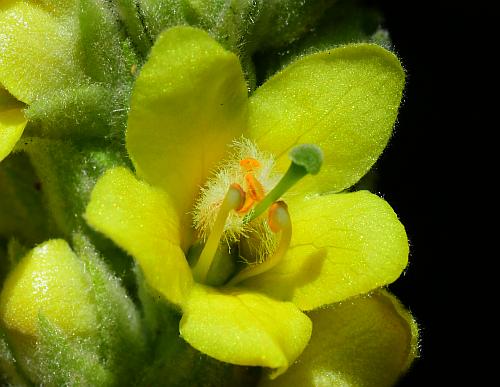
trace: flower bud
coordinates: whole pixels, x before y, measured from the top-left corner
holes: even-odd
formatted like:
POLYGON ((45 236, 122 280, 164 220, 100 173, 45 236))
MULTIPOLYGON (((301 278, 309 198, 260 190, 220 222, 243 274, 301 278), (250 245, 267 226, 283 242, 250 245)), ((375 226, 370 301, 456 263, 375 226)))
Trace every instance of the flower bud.
POLYGON ((3 287, 0 297, 0 319, 12 338, 21 336, 35 341, 38 337, 38 322, 41 315, 69 335, 87 336, 96 331, 96 311, 90 293, 90 285, 82 263, 64 240, 51 240, 38 246, 26 255, 8 276, 3 287))
MULTIPOLYGON (((35 383, 55 385, 63 381, 55 379, 53 369, 57 367, 61 369, 72 369, 72 377, 83 374, 81 367, 76 367, 71 358, 83 359, 90 357, 98 346, 98 316, 93 295, 91 282, 83 263, 75 254, 64 240, 50 240, 39 245, 25 255, 7 276, 0 294, 0 324, 4 331, 8 344, 17 364, 28 378, 35 383)), ((95 374, 103 375, 97 364, 95 374)))

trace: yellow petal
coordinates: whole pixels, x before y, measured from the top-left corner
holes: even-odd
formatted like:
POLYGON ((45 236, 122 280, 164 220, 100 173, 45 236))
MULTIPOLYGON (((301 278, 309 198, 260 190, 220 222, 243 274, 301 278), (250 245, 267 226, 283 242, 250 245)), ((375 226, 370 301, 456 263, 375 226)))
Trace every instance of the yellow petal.
POLYGON ((287 154, 290 148, 301 143, 314 143, 322 148, 324 155, 323 165, 319 174, 302 180, 293 191, 302 190, 308 192, 339 192, 352 185, 369 170, 384 149, 392 132, 404 86, 404 72, 396 56, 383 48, 372 44, 354 44, 307 56, 293 63, 262 85, 250 98, 249 123, 250 135, 263 150, 269 151, 278 157, 277 167, 284 172, 290 163, 287 154))
POLYGON ((124 168, 116 168, 108 171, 99 179, 92 193, 85 215, 87 221, 92 227, 106 235, 130 254, 140 266, 149 285, 165 296, 167 300, 179 306, 183 303, 192 285, 192 276, 184 254, 180 246, 179 220, 168 199, 162 191, 136 179, 130 171, 124 168))
POLYGON ((333 194, 305 199, 296 199, 287 203, 293 226, 291 247, 281 263, 271 270, 244 282, 243 285, 253 289, 263 291, 279 299, 290 300, 297 304, 301 310, 309 310, 367 292, 396 280, 407 265, 408 255, 408 242, 404 228, 390 206, 382 199, 366 191, 353 193, 333 194))
POLYGON ((21 136, 27 123, 27 121, 24 116, 23 111, 24 105, 18 102, 3 89, 0 84, 0 162, 10 153, 21 136))
POLYGON ((418 336, 417 326, 408 311, 404 310, 393 296, 385 292, 377 292, 371 296, 354 299, 309 313, 313 323, 313 332, 310 343, 294 365, 286 373, 274 380, 262 379, 258 387, 286 387, 290 386, 311 387, 333 387, 392 386, 413 360, 417 352, 416 344, 418 336))
POLYGON ((19 100, 29 104, 34 100, 42 97, 52 90, 58 90, 84 81, 84 75, 79 65, 77 55, 77 22, 69 15, 63 17, 50 12, 55 8, 65 10, 70 6, 70 2, 65 0, 63 7, 55 7, 46 3, 19 1, 8 1, 0 6, 0 83, 19 100))
POLYGON ((311 323, 308 317, 302 313, 291 303, 277 301, 260 294, 227 289, 217 290, 199 285, 194 288, 188 301, 183 310, 183 315, 180 325, 180 331, 183 338, 195 348, 208 355, 224 362, 241 365, 269 367, 275 369, 274 376, 282 374, 304 349, 311 335, 311 323))
POLYGON ((151 184, 163 188, 171 196, 180 216, 184 217, 186 229, 191 223, 187 214, 191 211, 194 200, 209 174, 227 151, 227 144, 240 135, 246 126, 246 114, 247 92, 242 71, 237 57, 224 49, 204 31, 188 27, 175 27, 162 33, 155 42, 148 60, 141 70, 133 89, 126 138, 127 148, 139 175, 151 184))
POLYGON ((84 274, 85 270, 82 264, 64 240, 50 240, 35 248, 26 256, 20 262, 9 275, 5 282, 0 298, 0 318, 6 328, 15 333, 36 338, 38 329, 39 314, 41 314, 68 334, 84 335, 97 330, 96 311, 93 304, 90 284, 84 274))

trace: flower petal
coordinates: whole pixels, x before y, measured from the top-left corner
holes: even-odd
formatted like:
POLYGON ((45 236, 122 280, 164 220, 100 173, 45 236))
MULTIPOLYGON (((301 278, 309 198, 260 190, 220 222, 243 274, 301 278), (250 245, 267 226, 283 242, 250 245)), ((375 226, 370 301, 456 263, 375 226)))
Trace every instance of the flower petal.
POLYGON ((159 36, 153 47, 148 60, 141 70, 133 90, 126 137, 127 148, 139 175, 151 184, 163 188, 171 196, 180 216, 189 224, 186 214, 190 211, 195 198, 208 175, 227 150, 226 145, 241 134, 246 127, 247 93, 242 71, 237 57, 224 49, 204 31, 188 27, 176 27, 166 31, 159 36))
POLYGON ((381 47, 371 44, 355 44, 307 56, 293 63, 261 86, 250 99, 250 135, 261 148, 278 156, 277 165, 284 171, 289 166, 288 149, 300 143, 314 143, 323 149, 324 161, 321 172, 312 178, 304 179, 299 186, 302 190, 318 192, 338 192, 352 185, 367 172, 377 159, 388 142, 396 117, 404 83, 404 72, 396 56, 381 47))
POLYGON ((193 283, 192 276, 180 244, 179 221, 169 202, 168 198, 162 191, 137 180, 130 171, 124 168, 114 168, 105 173, 98 181, 92 193, 90 202, 86 210, 85 217, 90 225, 107 236, 133 256, 141 268, 150 286, 158 291, 174 304, 181 305, 184 301, 193 283))
POLYGON ((308 317, 302 313, 291 303, 276 301, 257 293, 244 292, 232 289, 217 290, 199 285, 194 288, 188 301, 183 310, 184 314, 180 323, 180 331, 183 338, 196 349, 221 361, 242 365, 269 367, 275 369, 274 376, 282 374, 304 349, 311 335, 311 323, 308 317))
POLYGON ((88 335, 95 332, 97 324, 96 310, 89 289, 91 284, 85 274, 84 266, 64 240, 50 240, 36 247, 27 254, 7 277, 0 296, 0 318, 5 327, 14 332, 26 336, 37 337, 39 316, 40 313, 68 334, 88 335))
POLYGON ((396 280, 407 265, 408 255, 408 242, 404 228, 390 206, 382 199, 366 191, 360 191, 355 193, 333 194, 289 201, 289 209, 293 227, 291 246, 283 261, 273 269, 243 282, 244 286, 263 291, 277 298, 294 302, 302 310, 309 310, 367 292, 396 280))
POLYGON ((29 104, 36 99, 42 97, 52 90, 58 90, 84 81, 84 74, 78 63, 76 48, 77 44, 77 25, 70 15, 62 16, 56 9, 69 7, 69 1, 64 1, 64 7, 45 6, 37 5, 38 2, 8 1, 0 6, 0 29, 2 33, 0 41, 0 83, 19 100, 29 104))
POLYGON ((10 153, 21 136, 27 123, 27 121, 23 113, 24 106, 9 95, 0 84, 0 162, 10 153))
POLYGON ((331 386, 353 387, 364 386, 392 386, 407 368, 417 354, 417 345, 418 329, 409 312, 403 309, 397 300, 391 295, 385 292, 377 292, 371 296, 358 298, 309 313, 314 327, 311 341, 296 363, 283 375, 274 380, 262 379, 259 387, 299 386, 304 387, 331 386))

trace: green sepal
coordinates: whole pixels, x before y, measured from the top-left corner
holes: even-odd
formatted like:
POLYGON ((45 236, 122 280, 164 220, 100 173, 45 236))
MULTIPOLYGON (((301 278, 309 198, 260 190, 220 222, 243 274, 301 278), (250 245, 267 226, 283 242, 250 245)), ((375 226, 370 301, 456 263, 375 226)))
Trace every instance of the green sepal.
POLYGON ((339 0, 332 7, 328 8, 314 26, 303 34, 300 38, 281 48, 257 54, 256 58, 259 82, 263 81, 295 60, 305 55, 334 48, 334 47, 350 43, 371 42, 388 47, 388 37, 379 27, 382 22, 382 17, 379 11, 371 7, 362 4, 358 1, 346 0, 339 0))
MULTIPOLYGON (((84 334, 71 334, 53 321, 43 314, 39 314, 36 324, 36 342, 30 337, 14 331, 8 333, 16 347, 12 357, 31 382, 40 385, 56 386, 65 385, 89 385, 108 386, 125 385, 136 376, 143 365, 145 351, 145 337, 139 312, 114 274, 107 268, 89 240, 81 234, 74 234, 74 242, 78 256, 73 255, 74 259, 79 261, 88 287, 84 286, 82 290, 87 296, 91 307, 95 312, 95 325, 93 330, 84 334)), ((63 309, 61 313, 71 313, 71 309, 63 309)), ((57 282, 52 281, 48 286, 57 286, 57 282)), ((57 259, 52 269, 57 270, 57 259)), ((15 314, 15 311, 5 312, 10 306, 2 312, 15 314)), ((64 295, 64 290, 54 290, 64 295)), ((64 316, 62 322, 67 325, 72 323, 64 322, 64 316)), ((0 358, 0 367, 4 365, 0 358)), ((60 243, 53 240, 52 244, 60 243)), ((72 278, 66 278, 70 283, 72 278)))
POLYGON ((184 0, 137 0, 138 6, 142 15, 146 29, 146 32, 154 43, 160 33, 167 28, 178 25, 186 25, 188 24, 184 16, 184 0))
POLYGON ((124 152, 121 146, 114 146, 110 144, 103 149, 102 144, 90 142, 74 144, 67 141, 36 138, 25 138, 20 145, 20 149, 25 150, 28 154, 43 187, 44 200, 47 206, 49 213, 53 218, 60 234, 69 239, 75 229, 86 228, 86 223, 83 219, 82 215, 90 197, 90 193, 98 177, 106 170, 114 166, 126 164, 124 152))
MULTIPOLYGON (((124 40, 118 24, 107 2, 102 0, 80 0, 79 9, 79 26, 80 30, 79 39, 79 49, 82 60, 82 65, 87 75, 96 81, 108 84, 115 84, 122 83, 127 79, 132 79, 130 58, 134 62, 134 58, 126 57, 122 43, 124 40)), ((131 49, 128 54, 132 53, 131 49)))
POLYGON ((10 263, 8 259, 7 246, 7 240, 1 237, 0 238, 0 284, 2 284, 7 273, 8 273, 9 269, 10 263))
POLYGON ((120 107, 115 98, 115 91, 107 87, 96 84, 92 84, 78 88, 58 90, 33 102, 25 111, 25 115, 30 122, 24 135, 41 136, 51 138, 69 138, 73 140, 80 139, 109 136, 116 121, 126 121, 121 119, 120 107))
POLYGON ((117 0, 116 3, 117 8, 115 12, 117 12, 126 29, 127 33, 138 53, 144 58, 145 58, 152 44, 151 40, 145 29, 142 20, 141 21, 142 16, 140 12, 137 0, 117 0))
POLYGON ((54 386, 59 386, 71 384, 80 385, 112 386, 114 377, 113 372, 105 368, 100 361, 97 350, 98 344, 95 337, 84 338, 72 338, 67 335, 41 314, 38 325, 40 335, 34 352, 23 353, 21 350, 16 357, 22 362, 29 358, 23 367, 33 383, 41 385, 54 386))
POLYGON ((259 18, 257 19, 251 39, 256 44, 255 48, 261 51, 272 48, 277 48, 289 45, 310 29, 331 5, 335 2, 331 0, 278 0, 276 1, 262 1, 259 18))
POLYGON ((37 176, 31 163, 26 154, 20 153, 9 155, 0 165, 0 236, 5 238, 16 237, 22 242, 28 245, 33 245, 41 242, 47 239, 54 227, 48 214, 44 203, 43 196, 44 186, 37 176))
POLYGON ((7 245, 7 249, 8 259, 11 266, 13 267, 29 252, 29 248, 22 244, 17 240, 17 239, 14 238, 10 239, 7 245))
POLYGON ((0 238, 0 290, 2 286, 4 281, 8 274, 19 262, 29 251, 28 247, 24 245, 15 238, 11 238, 5 241, 0 238))
POLYGON ((254 52, 272 47, 282 47, 288 45, 309 29, 322 14, 333 2, 332 0, 290 0, 268 1, 233 0, 229 1, 217 0, 204 1, 196 0, 169 0, 165 1, 155 0, 139 0, 139 6, 144 19, 146 29, 153 42, 163 30, 176 25, 188 25, 204 29, 225 48, 235 53, 239 56, 250 90, 256 89, 256 77, 252 56, 254 52))
POLYGON ((112 373, 116 385, 124 385, 134 378, 143 366, 144 356, 146 351, 144 331, 138 310, 126 292, 120 281, 104 263, 102 259, 88 238, 82 234, 74 234, 73 241, 76 252, 83 261, 91 282, 99 326, 98 333, 99 337, 100 353, 106 368, 112 373))
POLYGON ((21 387, 28 385, 21 371, 18 367, 16 360, 8 343, 4 332, 0 325, 0 385, 16 386, 21 387))
POLYGON ((252 59, 252 54, 254 49, 252 36, 256 20, 260 17, 262 8, 264 3, 262 0, 252 1, 230 0, 232 1, 216 0, 209 1, 191 0, 186 2, 185 11, 185 15, 187 22, 191 25, 207 30, 211 36, 215 38, 224 48, 237 54, 240 60, 243 71, 250 91, 256 88, 256 77, 255 70, 252 59))

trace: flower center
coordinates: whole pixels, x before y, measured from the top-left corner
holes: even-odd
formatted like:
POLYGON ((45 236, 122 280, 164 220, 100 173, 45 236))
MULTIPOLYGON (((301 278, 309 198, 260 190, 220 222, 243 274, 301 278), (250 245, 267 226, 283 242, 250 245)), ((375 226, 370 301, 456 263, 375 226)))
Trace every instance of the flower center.
POLYGON ((285 255, 291 241, 292 227, 287 205, 280 199, 283 194, 308 173, 314 174, 318 172, 322 159, 321 151, 314 145, 301 145, 292 149, 290 156, 292 162, 288 170, 281 178, 273 171, 274 159, 258 150, 250 141, 244 139, 234 144, 234 151, 229 160, 221 164, 214 177, 202 188, 200 198, 196 204, 193 214, 194 227, 198 230, 200 239, 190 250, 188 255, 193 267, 193 274, 196 281, 211 285, 234 285, 246 279, 264 272, 277 265, 285 255))

